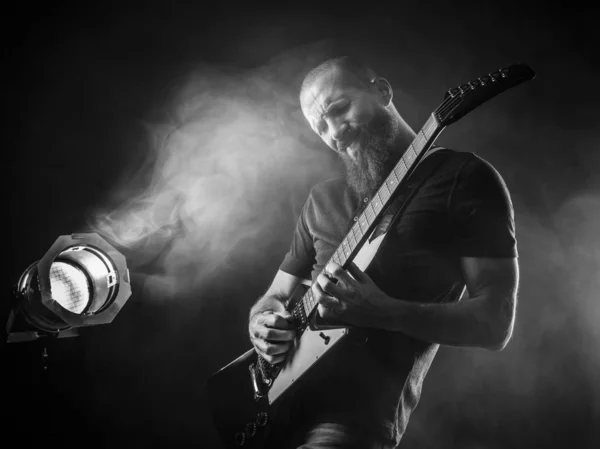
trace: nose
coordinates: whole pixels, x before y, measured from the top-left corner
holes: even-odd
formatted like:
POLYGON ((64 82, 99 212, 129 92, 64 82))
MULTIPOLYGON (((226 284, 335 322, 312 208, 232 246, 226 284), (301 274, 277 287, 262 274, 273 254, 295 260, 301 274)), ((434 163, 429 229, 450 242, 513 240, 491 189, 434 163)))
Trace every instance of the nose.
POLYGON ((345 134, 348 129, 348 125, 344 122, 340 123, 336 123, 334 122, 330 124, 331 134, 332 139, 337 142, 338 141, 343 140, 345 134))

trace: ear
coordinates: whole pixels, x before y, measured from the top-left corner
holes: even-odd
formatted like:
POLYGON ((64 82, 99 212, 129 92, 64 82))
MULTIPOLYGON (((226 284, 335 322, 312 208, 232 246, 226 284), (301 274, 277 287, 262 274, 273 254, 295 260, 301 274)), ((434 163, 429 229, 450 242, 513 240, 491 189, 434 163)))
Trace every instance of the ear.
POLYGON ((387 107, 391 104, 393 97, 393 91, 391 86, 389 82, 384 78, 380 77, 373 80, 372 84, 374 89, 375 89, 379 99, 382 104, 387 107))

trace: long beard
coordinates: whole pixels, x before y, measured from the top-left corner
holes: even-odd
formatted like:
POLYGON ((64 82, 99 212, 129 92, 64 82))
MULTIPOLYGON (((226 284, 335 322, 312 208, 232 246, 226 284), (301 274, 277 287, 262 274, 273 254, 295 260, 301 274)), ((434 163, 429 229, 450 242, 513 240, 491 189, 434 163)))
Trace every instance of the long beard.
POLYGON ((393 134, 393 125, 387 116, 380 116, 375 118, 366 126, 361 128, 363 145, 355 161, 345 154, 340 154, 346 169, 346 181, 352 192, 360 199, 373 195, 393 168, 400 158, 400 154, 390 148, 390 144, 393 134))

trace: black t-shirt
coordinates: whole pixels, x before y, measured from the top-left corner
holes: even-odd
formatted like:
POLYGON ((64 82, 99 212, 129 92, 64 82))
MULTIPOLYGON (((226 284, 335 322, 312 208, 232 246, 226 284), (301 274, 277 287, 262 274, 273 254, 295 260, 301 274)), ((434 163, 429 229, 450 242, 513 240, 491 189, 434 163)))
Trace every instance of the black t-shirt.
MULTIPOLYGON (((430 154, 427 158, 443 158, 434 172, 428 176, 386 237, 384 243, 366 271, 377 285, 391 297, 407 301, 430 302, 457 301, 465 289, 460 264, 461 257, 489 257, 510 258, 517 257, 513 209, 508 190, 500 174, 486 161, 472 153, 441 149, 430 154)), ((373 330, 366 345, 346 345, 333 356, 323 358, 310 381, 304 383, 296 396, 294 413, 302 420, 310 422, 341 422, 399 442, 411 413, 419 399, 422 382, 439 346, 416 340, 398 332, 373 330)), ((312 189, 299 217, 290 248, 280 267, 283 272, 314 281, 344 237, 363 202, 354 196, 347 187, 344 178, 322 182, 312 189)))

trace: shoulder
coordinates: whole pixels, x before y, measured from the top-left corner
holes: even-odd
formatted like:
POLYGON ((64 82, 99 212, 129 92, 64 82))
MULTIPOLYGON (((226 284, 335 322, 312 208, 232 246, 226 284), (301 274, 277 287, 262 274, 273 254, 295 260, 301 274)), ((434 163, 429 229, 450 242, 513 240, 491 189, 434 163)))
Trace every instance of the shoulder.
POLYGON ((329 205, 341 202, 347 194, 347 185, 344 177, 338 177, 332 178, 320 182, 313 186, 310 192, 308 200, 314 207, 321 208, 327 208, 329 205))
POLYGON ((441 148, 430 155, 433 157, 444 158, 442 165, 446 172, 453 173, 458 177, 463 178, 469 178, 473 180, 482 180, 487 179, 493 182, 497 182, 504 185, 504 181, 498 170, 494 166, 493 164, 481 156, 472 152, 464 151, 458 151, 453 149, 441 148))
POLYGON ((482 159, 473 152, 464 151, 460 151, 455 149, 440 147, 434 151, 427 157, 436 158, 442 158, 445 165, 453 165, 460 166, 475 161, 482 159))
POLYGON ((340 176, 340 177, 331 178, 320 182, 313 186, 310 192, 310 198, 319 198, 343 195, 346 191, 347 186, 345 178, 340 176))

